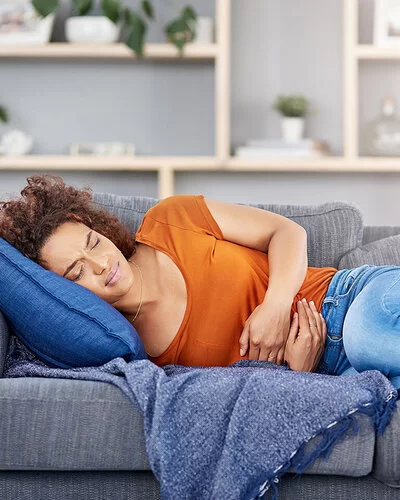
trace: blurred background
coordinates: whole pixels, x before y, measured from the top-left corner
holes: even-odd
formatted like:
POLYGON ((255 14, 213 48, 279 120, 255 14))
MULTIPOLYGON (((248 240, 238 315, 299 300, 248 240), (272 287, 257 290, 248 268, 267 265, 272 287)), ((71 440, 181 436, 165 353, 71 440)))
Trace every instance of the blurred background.
MULTIPOLYGON (((227 94, 229 98, 229 154, 234 155, 247 144, 239 170, 180 170, 173 173, 173 193, 202 193, 208 197, 225 201, 251 203, 315 204, 337 200, 352 201, 362 209, 365 224, 400 225, 400 128, 395 104, 400 102, 400 81, 398 13, 393 1, 373 0, 347 1, 356 3, 359 16, 357 43, 370 47, 381 43, 383 48, 379 56, 360 58, 351 68, 357 68, 357 86, 353 93, 358 142, 356 156, 345 146, 345 111, 352 113, 344 96, 345 28, 344 1, 337 0, 230 0, 231 11, 229 44, 230 64, 227 94), (282 128, 282 113, 272 107, 279 95, 305 96, 308 103, 302 136, 286 145, 289 156, 299 154, 303 159, 289 171, 281 168, 286 149, 282 128), (269 169, 254 170, 245 166, 248 156, 262 164, 263 151, 252 152, 248 140, 262 141, 269 169), (339 162, 334 170, 328 168, 332 159, 339 162), (368 168, 362 168, 362 158, 368 158, 368 168), (382 14, 391 10, 392 19, 382 14), (280 157, 274 168, 274 154, 280 157), (377 137, 383 126, 384 136, 377 137), (275 152, 268 151, 272 144, 275 152), (382 30, 377 34, 378 23, 382 30)), ((215 61, 148 60, 59 57, 11 57, 0 31, 0 105, 8 111, 8 122, 0 122, 0 134, 3 138, 3 150, 0 156, 0 195, 18 191, 24 186, 27 176, 42 169, 26 170, 9 166, 13 161, 12 144, 29 137, 32 141, 29 155, 70 155, 71 144, 117 141, 134 145, 136 156, 184 157, 211 156, 216 155, 215 122, 215 61), (9 133, 17 130, 24 134, 21 138, 9 133)), ((125 195, 160 196, 158 171, 85 170, 83 162, 82 168, 72 171, 47 168, 46 171, 61 174, 67 182, 77 186, 91 185, 95 191, 125 195)), ((216 0, 195 0, 179 1, 153 0, 156 20, 150 23, 145 43, 165 43, 164 26, 186 5, 191 5, 199 16, 215 21, 216 0)), ((63 0, 57 9, 50 43, 66 42, 65 21, 71 14, 71 2, 63 0)), ((123 5, 138 8, 141 2, 125 0, 123 5)), ((100 5, 95 6, 91 15, 102 15, 100 5)), ((3 6, 13 2, 2 0, 3 6)))

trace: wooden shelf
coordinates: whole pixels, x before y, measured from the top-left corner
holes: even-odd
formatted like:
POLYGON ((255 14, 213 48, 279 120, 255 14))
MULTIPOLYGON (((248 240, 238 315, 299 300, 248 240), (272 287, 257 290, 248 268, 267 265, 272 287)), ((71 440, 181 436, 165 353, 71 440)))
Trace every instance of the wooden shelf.
POLYGON ((353 159, 342 157, 333 157, 310 159, 279 158, 275 159, 248 159, 233 157, 225 160, 214 157, 199 156, 189 157, 156 157, 96 156, 42 155, 25 155, 23 156, 6 156, 0 157, 0 170, 73 171, 77 170, 94 171, 153 171, 157 172, 165 170, 172 171, 200 171, 204 170, 221 171, 259 171, 282 172, 288 171, 309 172, 400 172, 400 158, 388 158, 358 157, 353 159))
MULTIPOLYGON (((0 58, 82 58, 105 59, 109 58, 122 59, 137 59, 135 52, 130 49, 127 45, 122 43, 104 44, 64 43, 50 43, 43 45, 0 45, 0 58)), ((214 60, 218 54, 218 46, 215 44, 187 44, 184 49, 183 55, 181 57, 177 48, 171 44, 163 43, 165 44, 145 44, 144 51, 144 59, 206 60, 214 60)))
POLYGON ((400 158, 379 158, 359 157, 352 159, 344 157, 329 157, 321 159, 273 159, 266 160, 258 159, 247 160, 240 158, 232 158, 228 163, 227 168, 230 170, 252 170, 280 172, 288 171, 309 172, 400 172, 400 158))
POLYGON ((355 48, 355 55, 358 59, 371 60, 381 60, 400 59, 400 47, 379 47, 372 45, 368 45, 357 45, 355 48))
POLYGON ((215 168, 218 164, 216 157, 166 157, 156 156, 152 157, 148 156, 139 157, 117 156, 98 156, 94 155, 86 156, 58 155, 25 155, 21 156, 0 156, 0 170, 83 170, 92 170, 96 171, 107 170, 111 171, 136 170, 145 170, 156 171, 162 168, 166 167, 197 168, 208 167, 215 168))

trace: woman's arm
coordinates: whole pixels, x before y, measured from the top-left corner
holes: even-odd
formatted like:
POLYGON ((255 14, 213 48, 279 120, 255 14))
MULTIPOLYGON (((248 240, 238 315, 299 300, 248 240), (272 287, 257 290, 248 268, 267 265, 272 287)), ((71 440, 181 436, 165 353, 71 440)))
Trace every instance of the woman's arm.
POLYGON ((269 285, 263 302, 248 319, 241 338, 241 346, 247 346, 250 339, 250 359, 266 359, 279 363, 283 363, 284 346, 289 332, 290 322, 290 311, 293 300, 305 278, 308 264, 307 255, 307 235, 304 228, 287 218, 277 214, 258 208, 205 199, 206 204, 221 230, 224 238, 228 241, 268 253, 269 261, 269 285), (273 330, 276 338, 272 334, 273 330))

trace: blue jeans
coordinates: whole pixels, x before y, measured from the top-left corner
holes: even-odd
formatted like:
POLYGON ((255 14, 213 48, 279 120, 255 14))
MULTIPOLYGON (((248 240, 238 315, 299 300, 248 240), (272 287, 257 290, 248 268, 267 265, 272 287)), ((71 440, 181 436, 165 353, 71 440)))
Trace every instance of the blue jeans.
POLYGON ((378 370, 388 377, 396 388, 400 390, 400 266, 386 266, 364 265, 358 268, 340 270, 333 276, 322 304, 322 313, 327 325, 327 333, 325 349, 316 372, 334 375, 342 375, 374 369, 378 370))

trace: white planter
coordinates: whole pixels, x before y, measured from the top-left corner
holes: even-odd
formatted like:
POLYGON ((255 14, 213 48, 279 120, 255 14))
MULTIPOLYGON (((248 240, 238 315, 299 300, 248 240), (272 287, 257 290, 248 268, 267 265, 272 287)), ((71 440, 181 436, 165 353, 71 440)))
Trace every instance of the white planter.
POLYGON ((304 131, 304 118, 300 117, 282 117, 281 121, 282 131, 282 138, 287 142, 297 142, 302 139, 304 131))
POLYGON ((105 16, 76 16, 66 19, 65 30, 66 38, 68 42, 77 43, 113 43, 117 41, 120 35, 121 29, 121 23, 115 24, 108 18, 105 16))

